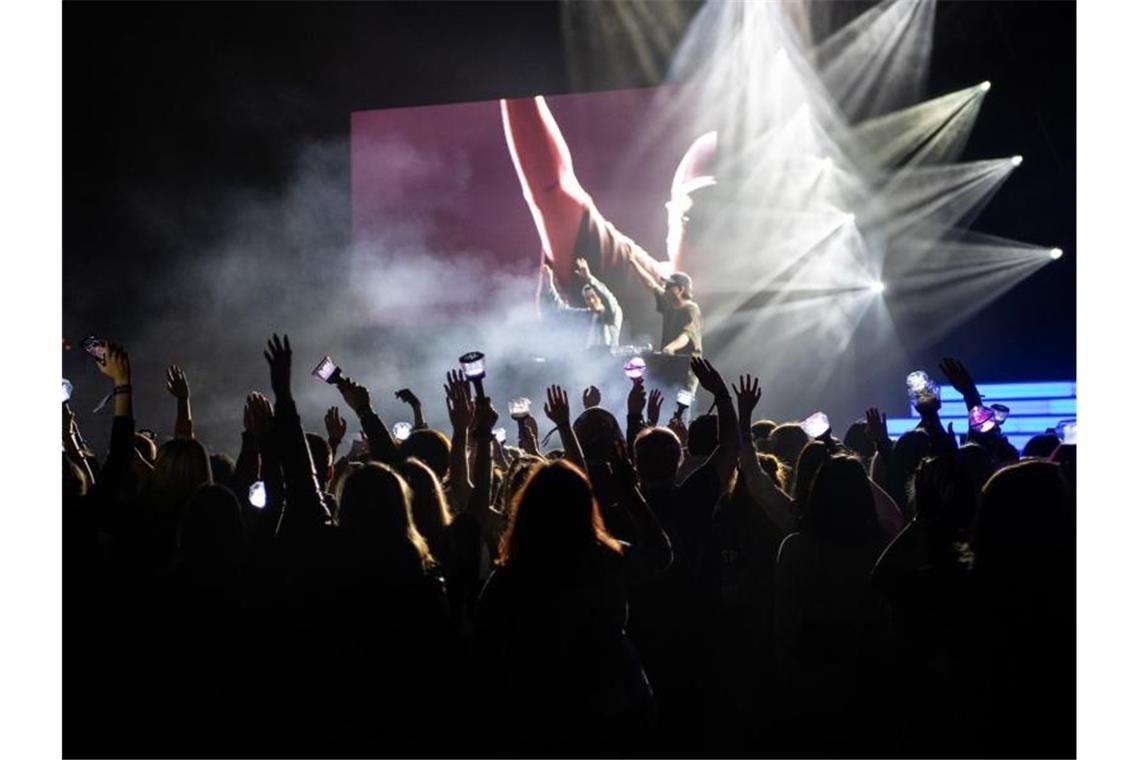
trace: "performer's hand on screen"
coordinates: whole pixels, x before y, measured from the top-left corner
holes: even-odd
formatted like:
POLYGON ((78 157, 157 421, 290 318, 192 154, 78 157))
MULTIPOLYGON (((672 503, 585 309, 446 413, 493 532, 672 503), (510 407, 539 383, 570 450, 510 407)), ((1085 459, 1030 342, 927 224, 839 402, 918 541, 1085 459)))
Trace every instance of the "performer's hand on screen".
POLYGON ((589 267, 587 261, 583 258, 577 258, 575 261, 575 273, 580 277, 585 280, 589 279, 590 275, 589 267))

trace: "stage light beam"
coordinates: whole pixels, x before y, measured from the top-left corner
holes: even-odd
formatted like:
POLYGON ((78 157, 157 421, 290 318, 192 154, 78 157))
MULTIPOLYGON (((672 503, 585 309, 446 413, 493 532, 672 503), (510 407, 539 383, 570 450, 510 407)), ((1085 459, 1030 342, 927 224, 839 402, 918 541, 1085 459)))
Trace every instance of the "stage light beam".
POLYGON ((1010 159, 1011 163, 1014 167, 1020 166, 1024 160, 1021 155, 1015 155, 1010 159))
POLYGON ((981 83, 980 88, 981 92, 988 92, 992 86, 991 82, 987 80, 981 83))
POLYGON ((1061 248, 1053 248, 1049 251, 1049 255, 1052 260, 1057 260, 1062 257, 1064 252, 1061 248))
POLYGON ((870 290, 874 293, 878 294, 882 294, 886 289, 886 285, 881 281, 874 281, 870 286, 870 290))

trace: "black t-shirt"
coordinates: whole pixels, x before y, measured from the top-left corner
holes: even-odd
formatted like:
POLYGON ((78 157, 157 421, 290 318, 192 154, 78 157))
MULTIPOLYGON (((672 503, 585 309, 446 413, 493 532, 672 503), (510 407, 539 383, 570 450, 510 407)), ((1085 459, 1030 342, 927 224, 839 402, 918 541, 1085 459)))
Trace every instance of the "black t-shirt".
POLYGON ((693 301, 688 301, 678 307, 671 304, 663 292, 659 292, 656 297, 657 303, 657 310, 663 315, 662 334, 662 347, 666 346, 681 335, 686 334, 689 338, 689 343, 677 352, 679 354, 700 356, 702 352, 701 331, 701 316, 700 309, 697 303, 693 301))

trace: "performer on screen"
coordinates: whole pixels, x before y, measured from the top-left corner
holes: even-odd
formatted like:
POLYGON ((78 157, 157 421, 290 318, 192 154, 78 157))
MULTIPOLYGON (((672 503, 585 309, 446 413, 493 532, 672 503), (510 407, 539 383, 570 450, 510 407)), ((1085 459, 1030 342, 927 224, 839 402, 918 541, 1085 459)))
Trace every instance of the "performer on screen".
POLYGON ((540 294, 540 305, 545 311, 553 307, 560 316, 581 320, 585 326, 585 348, 614 348, 618 346, 623 317, 622 309, 616 298, 604 284, 592 275, 585 259, 580 258, 575 261, 575 274, 585 283, 581 289, 581 294, 586 306, 582 308, 571 306, 564 301, 555 287, 553 270, 544 263, 542 267, 540 294))
POLYGON ((716 132, 708 132, 697 138, 683 156, 674 175, 669 199, 667 203, 666 260, 658 261, 604 217, 577 179, 568 147, 543 97, 501 100, 501 110, 507 144, 542 244, 543 262, 553 270, 555 287, 576 303, 572 288, 575 261, 581 257, 612 289, 617 282, 616 274, 631 273, 634 260, 645 271, 661 278, 667 278, 680 268, 686 250, 686 225, 698 191, 716 184, 712 171, 716 150, 716 132))

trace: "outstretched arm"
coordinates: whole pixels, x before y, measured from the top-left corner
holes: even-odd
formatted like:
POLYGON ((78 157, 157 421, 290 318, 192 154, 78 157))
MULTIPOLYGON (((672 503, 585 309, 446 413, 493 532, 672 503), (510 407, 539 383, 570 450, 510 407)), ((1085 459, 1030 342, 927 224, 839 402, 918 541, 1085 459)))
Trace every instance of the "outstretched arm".
POLYGON ((749 375, 740 376, 739 389, 735 383, 732 387, 736 395, 738 407, 738 437, 740 474, 743 478, 746 489, 776 526, 785 534, 792 532, 795 526, 791 500, 771 479, 757 461, 755 444, 750 428, 752 413, 762 395, 758 380, 749 375))
POLYGON ((416 395, 409 388, 403 388, 395 392, 396 397, 401 401, 410 406, 413 412, 413 429, 418 430, 428 429, 422 411, 422 404, 416 395))
POLYGON ((330 515, 319 487, 305 436, 292 394, 291 385, 292 352, 287 334, 282 341, 274 334, 264 354, 270 369, 271 386, 275 396, 273 440, 279 454, 284 476, 286 505, 283 506, 277 534, 289 536, 310 535, 331 520, 330 515))
POLYGON ((587 468, 579 442, 570 421, 569 397, 565 390, 559 385, 550 385, 547 390, 547 402, 544 406, 544 411, 549 419, 555 424, 559 432, 567 460, 581 468, 583 472, 587 472, 587 468))
POLYGON ((342 377, 336 384, 348 406, 357 414, 365 435, 368 439, 371 458, 386 464, 395 465, 400 459, 399 449, 387 428, 372 407, 368 389, 347 377, 342 377))
POLYGON ((569 149, 543 97, 501 100, 501 111, 506 142, 542 242, 545 258, 552 263, 562 282, 570 282, 573 249, 581 217, 590 199, 575 176, 569 149))
POLYGON ((637 257, 631 255, 628 260, 632 271, 643 285, 657 296, 661 296, 665 292, 656 273, 647 268, 637 257))
POLYGON ((174 437, 178 439, 194 439, 193 427, 190 409, 190 394, 187 380, 182 369, 176 365, 172 365, 168 368, 167 377, 167 391, 176 398, 177 406, 176 419, 174 429, 174 437))
POLYGON ((702 468, 711 467, 715 469, 722 495, 727 490, 733 470, 737 464, 739 445, 737 413, 726 385, 720 375, 708 361, 694 356, 689 363, 702 387, 714 396, 718 421, 718 443, 717 447, 702 468))
POLYGON ((452 432, 449 463, 449 484, 456 504, 467 508, 473 487, 470 480, 468 451, 469 435, 474 413, 474 408, 471 398, 468 384, 461 372, 457 370, 448 371, 447 383, 444 387, 448 413, 452 426, 452 432))

